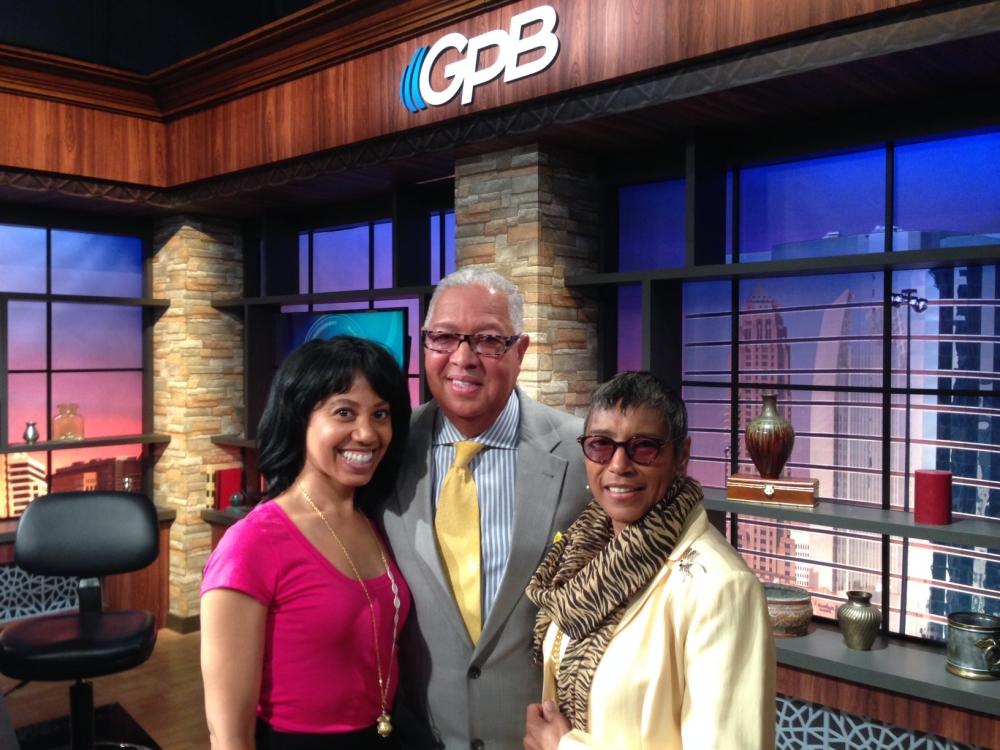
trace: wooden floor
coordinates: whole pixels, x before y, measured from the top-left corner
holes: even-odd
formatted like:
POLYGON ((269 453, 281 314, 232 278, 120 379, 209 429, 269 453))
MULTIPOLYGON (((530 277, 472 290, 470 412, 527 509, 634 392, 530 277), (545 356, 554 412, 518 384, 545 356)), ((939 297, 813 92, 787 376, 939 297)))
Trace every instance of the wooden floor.
MULTIPOLYGON (((154 653, 145 664, 120 674, 94 679, 95 705, 119 702, 163 750, 204 750, 210 746, 204 713, 203 694, 199 662, 200 632, 184 635, 165 629, 160 631, 154 653)), ((6 697, 15 728, 68 714, 68 683, 47 683, 36 682, 27 685, 6 697)), ((16 682, 0 675, 0 687, 4 692, 16 682)))

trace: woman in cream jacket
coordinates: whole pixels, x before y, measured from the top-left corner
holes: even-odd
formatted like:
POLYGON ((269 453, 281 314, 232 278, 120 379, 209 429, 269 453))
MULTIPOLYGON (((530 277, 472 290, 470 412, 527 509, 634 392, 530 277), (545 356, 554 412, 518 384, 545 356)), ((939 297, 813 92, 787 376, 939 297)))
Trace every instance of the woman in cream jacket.
POLYGON ((543 702, 528 707, 525 750, 712 750, 758 750, 775 747, 775 659, 770 625, 762 587, 739 555, 709 522, 701 503, 701 487, 685 475, 690 446, 683 402, 650 373, 622 373, 596 390, 582 442, 593 501, 549 552, 527 590, 540 609, 535 642, 536 655, 544 664, 543 702))

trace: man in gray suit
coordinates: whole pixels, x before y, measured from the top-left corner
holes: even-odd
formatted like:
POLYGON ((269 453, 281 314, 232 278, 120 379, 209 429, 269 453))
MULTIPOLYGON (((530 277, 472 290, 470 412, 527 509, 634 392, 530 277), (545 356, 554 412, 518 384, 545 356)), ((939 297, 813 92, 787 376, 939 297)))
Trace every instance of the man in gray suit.
POLYGON ((515 750, 522 747, 526 705, 540 700, 541 672, 531 658, 531 636, 536 610, 524 595, 524 588, 556 532, 568 527, 589 500, 581 452, 574 439, 582 432, 582 420, 532 400, 514 387, 530 340, 523 332, 523 300, 515 284, 493 272, 470 266, 441 280, 429 305, 422 337, 427 381, 434 399, 414 411, 409 442, 395 493, 383 508, 382 522, 397 561, 411 589, 414 607, 400 643, 401 679, 396 715, 404 748, 515 750), (456 456, 456 442, 473 439, 484 446, 470 463, 478 500, 481 549, 480 583, 481 629, 470 627, 456 597, 434 525, 443 481, 456 456))

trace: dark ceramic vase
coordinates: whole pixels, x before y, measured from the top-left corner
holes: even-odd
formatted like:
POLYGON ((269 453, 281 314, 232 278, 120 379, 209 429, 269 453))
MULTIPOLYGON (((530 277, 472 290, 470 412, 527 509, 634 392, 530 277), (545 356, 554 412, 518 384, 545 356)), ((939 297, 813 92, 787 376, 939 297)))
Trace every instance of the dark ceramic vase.
POLYGON ((845 643, 849 648, 857 650, 869 650, 873 644, 881 623, 881 612, 870 604, 871 593, 857 590, 846 591, 848 600, 837 609, 837 617, 845 643))
POLYGON ((778 413, 776 402, 777 395, 763 395, 763 407, 761 413, 746 426, 745 437, 746 448, 761 477, 768 479, 778 478, 792 451, 795 435, 791 423, 778 413))

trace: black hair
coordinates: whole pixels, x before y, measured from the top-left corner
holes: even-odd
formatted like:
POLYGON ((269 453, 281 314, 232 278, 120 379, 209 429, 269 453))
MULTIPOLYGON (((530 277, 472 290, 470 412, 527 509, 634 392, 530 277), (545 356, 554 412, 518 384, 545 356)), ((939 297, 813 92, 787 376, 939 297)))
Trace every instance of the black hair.
POLYGON ((331 339, 309 341, 295 349, 280 366, 274 378, 258 428, 259 467, 267 482, 265 499, 274 498, 289 488, 302 470, 305 462, 305 445, 308 423, 315 408, 330 396, 350 390, 357 376, 363 376, 377 394, 389 404, 392 438, 385 454, 368 485, 357 489, 354 503, 365 511, 391 490, 399 470, 403 450, 409 430, 411 407, 406 377, 388 350, 378 343, 351 336, 338 336, 331 339))
POLYGON ((652 409, 660 413, 668 439, 674 446, 675 455, 680 455, 683 441, 688 435, 687 411, 685 404, 679 395, 659 378, 648 371, 626 371, 616 375, 606 382, 597 386, 592 395, 590 408, 584 426, 589 427, 590 416, 597 410, 609 410, 617 408, 623 413, 629 410, 644 407, 652 409))

